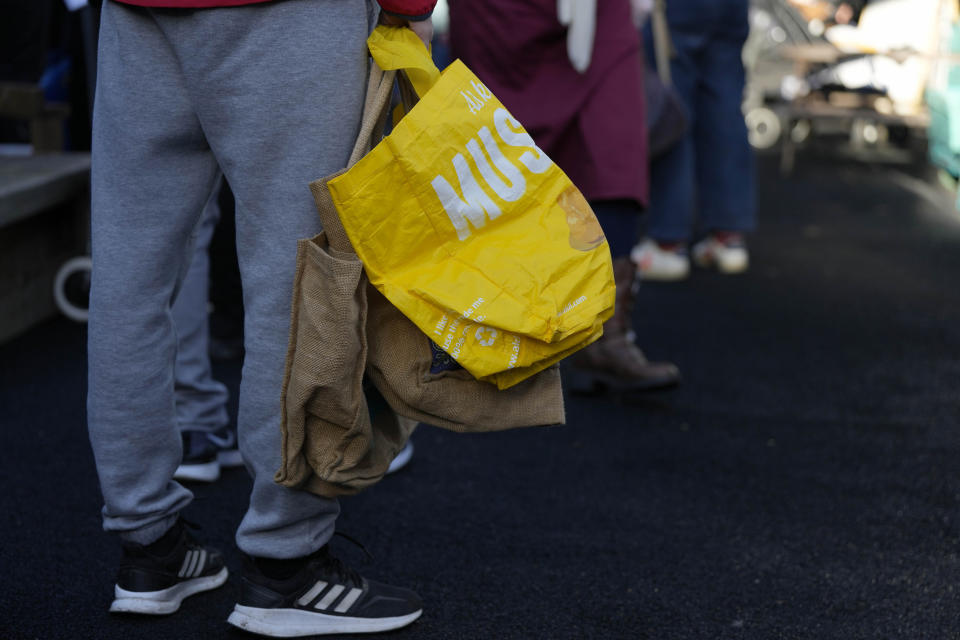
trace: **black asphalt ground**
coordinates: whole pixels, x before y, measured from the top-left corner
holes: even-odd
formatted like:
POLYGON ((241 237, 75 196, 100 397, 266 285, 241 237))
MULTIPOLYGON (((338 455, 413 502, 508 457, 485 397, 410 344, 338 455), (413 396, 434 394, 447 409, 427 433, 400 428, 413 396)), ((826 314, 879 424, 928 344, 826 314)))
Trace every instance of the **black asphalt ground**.
MULTIPOLYGON (((410 468, 345 503, 340 528, 363 542, 376 558, 370 563, 349 543, 334 544, 367 575, 415 588, 427 603, 421 620, 388 638, 447 639, 613 638, 634 639, 960 639, 960 222, 934 189, 893 169, 807 160, 789 180, 779 178, 771 162, 760 164, 761 228, 752 241, 753 269, 740 278, 697 272, 685 283, 644 286, 637 317, 642 343, 651 356, 675 359, 686 375, 683 388, 627 404, 596 398, 569 398, 567 426, 468 437, 425 427, 415 434, 416 454, 410 468)), ((84 328, 56 319, 0 348, 0 514, 0 639, 248 638, 224 623, 234 601, 236 573, 226 588, 187 600, 178 614, 162 619, 117 618, 107 614, 118 548, 100 529, 98 489, 84 424, 84 328)), ((248 479, 236 469, 212 486, 199 486, 188 516, 203 525, 202 535, 227 550, 244 508, 248 479)), ((238 364, 228 362, 218 372, 236 389, 238 364)))

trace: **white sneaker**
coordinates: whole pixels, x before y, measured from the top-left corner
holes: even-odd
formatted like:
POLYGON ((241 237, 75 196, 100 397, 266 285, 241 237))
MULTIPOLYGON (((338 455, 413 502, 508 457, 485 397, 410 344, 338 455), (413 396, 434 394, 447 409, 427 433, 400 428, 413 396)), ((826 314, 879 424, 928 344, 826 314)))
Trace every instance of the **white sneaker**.
POLYGON ((391 474, 396 472, 405 467, 411 460, 414 450, 412 442, 408 440, 405 445, 391 462, 387 471, 386 474, 391 474))
POLYGON ((686 278, 690 270, 690 261, 685 249, 672 250, 663 248, 654 240, 647 238, 633 248, 630 257, 637 266, 637 272, 640 278, 645 280, 666 281, 674 281, 686 278))
POLYGON ((749 267, 749 256, 743 238, 740 234, 727 234, 722 239, 716 234, 711 234, 693 246, 693 258, 696 264, 701 267, 716 267, 721 273, 730 274, 741 273, 749 267))

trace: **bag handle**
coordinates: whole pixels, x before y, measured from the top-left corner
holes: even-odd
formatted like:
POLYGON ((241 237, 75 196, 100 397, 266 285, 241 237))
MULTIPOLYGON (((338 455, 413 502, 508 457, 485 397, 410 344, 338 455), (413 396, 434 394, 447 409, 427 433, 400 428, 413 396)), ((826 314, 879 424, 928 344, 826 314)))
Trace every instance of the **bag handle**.
POLYGON ((666 15, 666 0, 655 0, 652 16, 652 29, 657 71, 658 75, 665 86, 670 87, 672 82, 670 62, 674 55, 675 50, 671 38, 666 15))
POLYGON ((348 162, 347 169, 351 167, 370 151, 374 144, 378 141, 384 130, 394 83, 396 79, 396 71, 384 71, 376 63, 372 61, 368 82, 361 124, 357 139, 348 162))
POLYGON ((397 77, 397 83, 402 105, 405 113, 408 113, 419 102, 419 97, 407 73, 400 71, 397 77))
POLYGON ((372 59, 360 130, 346 169, 353 166, 378 142, 386 123, 394 83, 397 82, 405 111, 409 111, 417 101, 439 78, 440 74, 427 49, 415 34, 409 29, 381 25, 372 32, 367 42, 372 59))

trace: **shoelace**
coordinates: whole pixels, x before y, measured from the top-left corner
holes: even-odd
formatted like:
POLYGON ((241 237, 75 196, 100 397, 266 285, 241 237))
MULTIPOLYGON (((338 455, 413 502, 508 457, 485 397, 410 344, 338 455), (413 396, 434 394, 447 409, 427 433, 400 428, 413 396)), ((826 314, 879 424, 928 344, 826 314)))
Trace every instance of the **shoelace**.
POLYGON ((336 582, 352 584, 358 587, 362 582, 362 578, 359 573, 347 566, 341 560, 330 553, 328 547, 326 545, 313 555, 312 562, 317 564, 324 574, 335 578, 336 582))
POLYGON ((349 535, 340 531, 335 531, 334 535, 342 538, 353 544, 361 550, 366 556, 368 561, 370 562, 374 561, 374 557, 368 550, 365 546, 356 539, 349 535))
POLYGON ((203 527, 195 522, 188 520, 181 515, 179 518, 179 524, 181 528, 181 533, 186 539, 186 544, 189 549, 202 549, 203 545, 197 540, 192 533, 202 531, 203 527))
MULTIPOLYGON (((329 551, 329 543, 313 554, 313 561, 318 563, 323 570, 333 575, 341 582, 349 582, 355 585, 359 586, 363 580, 361 575, 356 571, 347 566, 344 562, 335 556, 329 551)), ((363 551, 369 562, 374 559, 373 555, 368 551, 364 545, 350 535, 337 531, 333 534, 350 542, 363 551)))

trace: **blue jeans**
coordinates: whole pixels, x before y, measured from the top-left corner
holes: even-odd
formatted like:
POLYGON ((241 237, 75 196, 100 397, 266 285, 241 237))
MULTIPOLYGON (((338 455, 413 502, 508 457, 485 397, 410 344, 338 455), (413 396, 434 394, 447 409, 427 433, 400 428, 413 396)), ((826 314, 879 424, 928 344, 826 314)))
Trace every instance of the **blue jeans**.
MULTIPOLYGON (((662 242, 688 242, 693 234, 697 215, 702 231, 752 231, 755 225, 754 162, 741 109, 745 78, 741 54, 747 30, 723 23, 705 23, 696 30, 686 25, 681 30, 671 25, 671 35, 677 55, 671 61, 672 81, 689 112, 689 129, 680 142, 651 164, 651 201, 648 210, 647 235, 662 242)), ((645 36, 648 64, 655 65, 652 35, 648 26, 645 36)))

